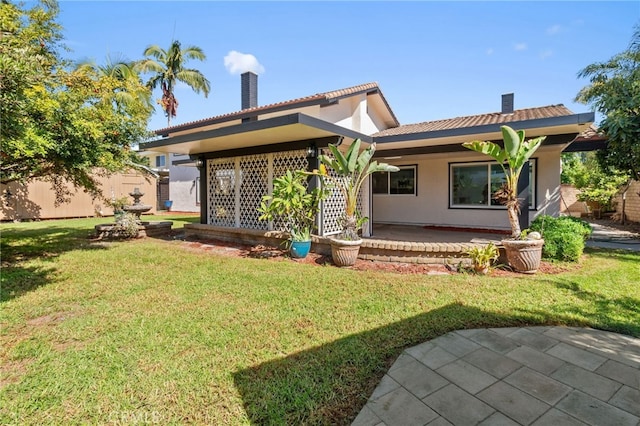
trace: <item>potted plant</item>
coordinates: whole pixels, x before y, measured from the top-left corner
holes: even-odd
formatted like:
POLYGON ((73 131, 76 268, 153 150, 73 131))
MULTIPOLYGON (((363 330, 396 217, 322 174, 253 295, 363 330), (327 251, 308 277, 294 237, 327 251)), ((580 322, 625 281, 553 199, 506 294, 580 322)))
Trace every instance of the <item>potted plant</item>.
POLYGON ((342 220, 342 232, 335 237, 330 239, 333 262, 339 266, 350 266, 355 263, 362 241, 358 232, 365 220, 357 209, 357 199, 362 185, 368 176, 375 172, 392 172, 399 171, 398 167, 375 161, 371 161, 376 149, 375 142, 361 152, 360 151, 361 139, 355 139, 344 155, 335 145, 328 144, 332 155, 320 155, 321 167, 319 171, 314 171, 315 174, 320 176, 324 187, 327 180, 333 186, 338 187, 344 198, 344 214, 342 220), (326 167, 330 168, 335 172, 335 176, 328 174, 326 167))
POLYGON ((517 195, 518 183, 523 166, 543 142, 546 136, 542 136, 525 141, 525 130, 514 131, 510 126, 501 126, 504 148, 492 142, 475 140, 463 143, 464 147, 491 157, 502 167, 505 177, 505 183, 493 194, 493 198, 506 206, 511 229, 511 238, 502 240, 509 263, 517 272, 534 273, 539 266, 541 257, 542 248, 544 241, 538 232, 523 233, 519 224, 520 200, 517 195))
POLYGON ((285 175, 275 179, 273 183, 273 191, 271 195, 265 195, 262 200, 257 212, 261 213, 260 220, 284 220, 289 236, 289 247, 290 255, 295 258, 303 258, 307 256, 311 246, 311 233, 316 224, 316 220, 320 207, 320 203, 326 195, 326 191, 322 188, 316 188, 309 191, 306 185, 306 174, 302 171, 287 171, 285 175))

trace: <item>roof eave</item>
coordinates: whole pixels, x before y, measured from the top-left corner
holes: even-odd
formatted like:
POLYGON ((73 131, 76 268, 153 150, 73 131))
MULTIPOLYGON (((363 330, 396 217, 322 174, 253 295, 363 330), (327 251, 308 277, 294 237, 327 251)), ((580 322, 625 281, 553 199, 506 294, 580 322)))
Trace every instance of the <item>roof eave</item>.
MULTIPOLYGON (((371 143, 373 139, 369 136, 302 113, 295 113, 262 120, 247 122, 224 127, 174 136, 140 144, 141 149, 172 152, 183 152, 177 146, 206 140, 221 140, 247 133, 258 133, 264 136, 275 130, 288 126, 300 126, 303 132, 307 131, 312 139, 317 134, 341 136, 348 139, 354 139, 359 138, 367 143, 371 143)), ((277 139, 264 144, 266 145, 275 144, 284 141, 277 139)), ((192 154, 209 151, 201 150, 184 153, 192 154)))
POLYGON ((373 138, 376 143, 381 144, 397 142, 405 142, 415 140, 419 140, 441 138, 452 138, 471 135, 487 134, 499 132, 502 125, 506 125, 518 129, 531 129, 572 125, 582 126, 591 124, 595 119, 595 113, 592 112, 561 116, 499 123, 476 126, 448 129, 442 130, 383 136, 374 136, 373 138))

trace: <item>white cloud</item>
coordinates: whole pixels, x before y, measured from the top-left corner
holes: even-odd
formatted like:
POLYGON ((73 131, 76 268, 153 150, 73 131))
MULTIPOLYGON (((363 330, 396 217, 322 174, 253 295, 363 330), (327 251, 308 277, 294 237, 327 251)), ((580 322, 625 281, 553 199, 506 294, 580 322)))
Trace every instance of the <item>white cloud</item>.
POLYGON ((544 60, 545 59, 553 55, 553 51, 549 49, 546 50, 542 51, 541 51, 539 55, 540 59, 544 60))
POLYGON ((557 34, 561 32, 562 28, 560 25, 557 24, 547 28, 546 33, 548 35, 553 35, 557 34))
POLYGON ((515 43, 514 45, 514 49, 517 51, 523 51, 527 49, 527 47, 526 43, 515 43))
POLYGON ((264 67, 260 64, 255 56, 251 54, 246 54, 232 50, 224 58, 224 64, 227 70, 231 74, 241 74, 250 71, 256 74, 260 74, 265 72, 264 67))
POLYGON ((492 55, 494 53, 494 49, 493 48, 489 48, 486 50, 486 54, 488 55, 492 55))

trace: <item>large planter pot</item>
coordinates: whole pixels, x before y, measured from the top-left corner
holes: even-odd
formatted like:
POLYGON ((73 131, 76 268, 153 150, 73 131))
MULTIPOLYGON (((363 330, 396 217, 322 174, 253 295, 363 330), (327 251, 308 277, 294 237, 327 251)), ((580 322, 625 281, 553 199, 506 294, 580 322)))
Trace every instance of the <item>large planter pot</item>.
POLYGON ((353 266, 357 259, 360 247, 362 243, 362 239, 356 240, 352 240, 330 239, 333 263, 340 267, 347 266, 353 266))
POLYGON ((292 258, 305 258, 308 254, 310 250, 311 246, 311 240, 306 241, 291 241, 291 245, 289 251, 292 258))
POLYGON ((501 241, 504 247, 509 265, 517 272, 532 274, 536 272, 540 264, 542 252, 542 248, 544 243, 544 239, 526 240, 516 240, 506 239, 501 241))

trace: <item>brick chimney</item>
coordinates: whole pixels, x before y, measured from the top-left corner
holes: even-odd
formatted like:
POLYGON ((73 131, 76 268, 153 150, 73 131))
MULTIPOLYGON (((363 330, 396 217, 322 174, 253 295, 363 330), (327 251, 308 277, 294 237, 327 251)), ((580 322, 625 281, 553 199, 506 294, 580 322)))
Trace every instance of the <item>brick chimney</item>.
MULTIPOLYGON (((249 71, 241 74, 241 109, 243 110, 255 107, 258 105, 257 100, 257 82, 258 76, 254 73, 249 71)), ((242 118, 242 122, 248 122, 257 120, 257 116, 250 117, 242 118)))
POLYGON ((243 110, 259 106, 258 105, 257 98, 257 82, 258 76, 254 73, 249 71, 241 74, 241 109, 243 110))
POLYGON ((504 114, 510 114, 514 112, 514 96, 513 92, 508 94, 503 94, 502 97, 502 108, 501 113, 504 114))

